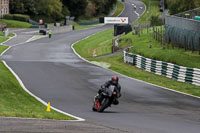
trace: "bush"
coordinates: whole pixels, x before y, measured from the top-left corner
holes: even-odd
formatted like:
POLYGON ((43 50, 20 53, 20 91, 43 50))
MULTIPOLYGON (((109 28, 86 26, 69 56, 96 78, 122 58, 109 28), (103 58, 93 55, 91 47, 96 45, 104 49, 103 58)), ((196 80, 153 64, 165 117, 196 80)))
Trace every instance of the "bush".
POLYGON ((29 22, 30 16, 26 15, 18 14, 7 14, 6 16, 5 14, 3 18, 5 19, 12 20, 22 21, 25 22, 29 22))
POLYGON ((157 16, 151 16, 150 23, 151 21, 151 26, 158 26, 163 24, 163 20, 161 19, 157 16))

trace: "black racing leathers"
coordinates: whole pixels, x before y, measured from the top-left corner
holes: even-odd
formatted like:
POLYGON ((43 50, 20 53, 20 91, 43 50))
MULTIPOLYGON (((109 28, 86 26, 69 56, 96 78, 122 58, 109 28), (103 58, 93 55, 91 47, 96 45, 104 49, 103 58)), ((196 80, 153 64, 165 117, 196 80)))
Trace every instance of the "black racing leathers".
POLYGON ((116 85, 117 84, 113 84, 112 80, 107 81, 103 86, 102 84, 100 91, 99 89, 98 93, 101 94, 101 92, 105 91, 105 89, 109 88, 110 85, 112 85, 116 86, 117 90, 116 88, 117 97, 114 101, 113 104, 117 105, 118 104, 119 104, 118 98, 121 97, 121 87, 119 83, 116 85))

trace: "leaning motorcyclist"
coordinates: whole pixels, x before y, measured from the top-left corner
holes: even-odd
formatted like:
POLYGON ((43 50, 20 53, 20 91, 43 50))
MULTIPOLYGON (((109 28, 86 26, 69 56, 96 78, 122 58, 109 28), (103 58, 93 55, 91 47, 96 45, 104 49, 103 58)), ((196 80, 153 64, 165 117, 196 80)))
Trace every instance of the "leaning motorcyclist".
POLYGON ((113 103, 114 105, 118 105, 119 103, 118 98, 121 97, 121 87, 119 83, 117 82, 119 82, 119 78, 116 76, 114 77, 112 77, 111 80, 107 81, 104 85, 102 85, 100 90, 97 92, 100 94, 105 91, 105 90, 109 88, 110 85, 114 85, 117 89, 116 88, 117 98, 114 99, 113 103))

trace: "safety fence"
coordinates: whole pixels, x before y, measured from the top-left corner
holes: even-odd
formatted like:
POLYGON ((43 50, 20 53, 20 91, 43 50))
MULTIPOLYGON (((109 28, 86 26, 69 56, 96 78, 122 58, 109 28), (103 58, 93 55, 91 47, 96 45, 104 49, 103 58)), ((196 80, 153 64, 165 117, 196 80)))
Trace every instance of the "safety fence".
POLYGON ((124 62, 128 64, 130 64, 144 70, 155 74, 164 76, 181 82, 185 82, 190 83, 195 85, 200 86, 200 69, 194 68, 185 67, 174 64, 161 61, 159 61, 147 58, 144 57, 133 53, 129 53, 126 51, 124 51, 124 62))
POLYGON ((165 37, 168 41, 168 43, 170 43, 173 45, 177 45, 180 47, 194 51, 194 50, 198 51, 196 50, 200 51, 200 21, 198 20, 191 19, 174 16, 166 16, 165 23, 165 37))

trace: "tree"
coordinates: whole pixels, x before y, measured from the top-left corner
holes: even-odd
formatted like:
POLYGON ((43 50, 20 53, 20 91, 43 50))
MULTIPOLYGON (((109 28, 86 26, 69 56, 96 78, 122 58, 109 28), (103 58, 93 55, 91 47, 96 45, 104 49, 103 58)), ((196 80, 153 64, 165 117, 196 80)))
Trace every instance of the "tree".
POLYGON ((200 1, 198 0, 177 0, 173 1, 171 0, 167 0, 167 4, 169 5, 170 12, 171 14, 175 14, 189 10, 193 10, 191 9, 198 8, 200 5, 200 1))
POLYGON ((104 14, 108 14, 109 13, 112 8, 113 10, 113 6, 117 3, 117 0, 90 0, 91 2, 95 4, 96 11, 96 15, 104 14))
POLYGON ((85 11, 88 4, 88 1, 86 0, 64 0, 62 1, 65 6, 68 7, 68 8, 70 12, 72 17, 73 16, 76 17, 77 20, 79 16, 80 18, 80 16, 85 14, 85 11))
POLYGON ((27 14, 31 15, 32 14, 37 14, 37 7, 36 5, 39 0, 10 0, 10 12, 12 13, 27 14))
MULTIPOLYGON (((63 17, 63 5, 61 1, 59 0, 10 0, 10 9, 11 13, 20 14, 27 14, 31 16, 43 16, 50 17, 57 20, 63 17)), ((68 10, 66 6, 64 11, 65 15, 67 11, 68 10)))
POLYGON ((62 13, 62 9, 63 5, 61 1, 59 0, 48 0, 47 3, 47 12, 46 10, 47 16, 53 17, 51 18, 59 19, 63 17, 62 13))

